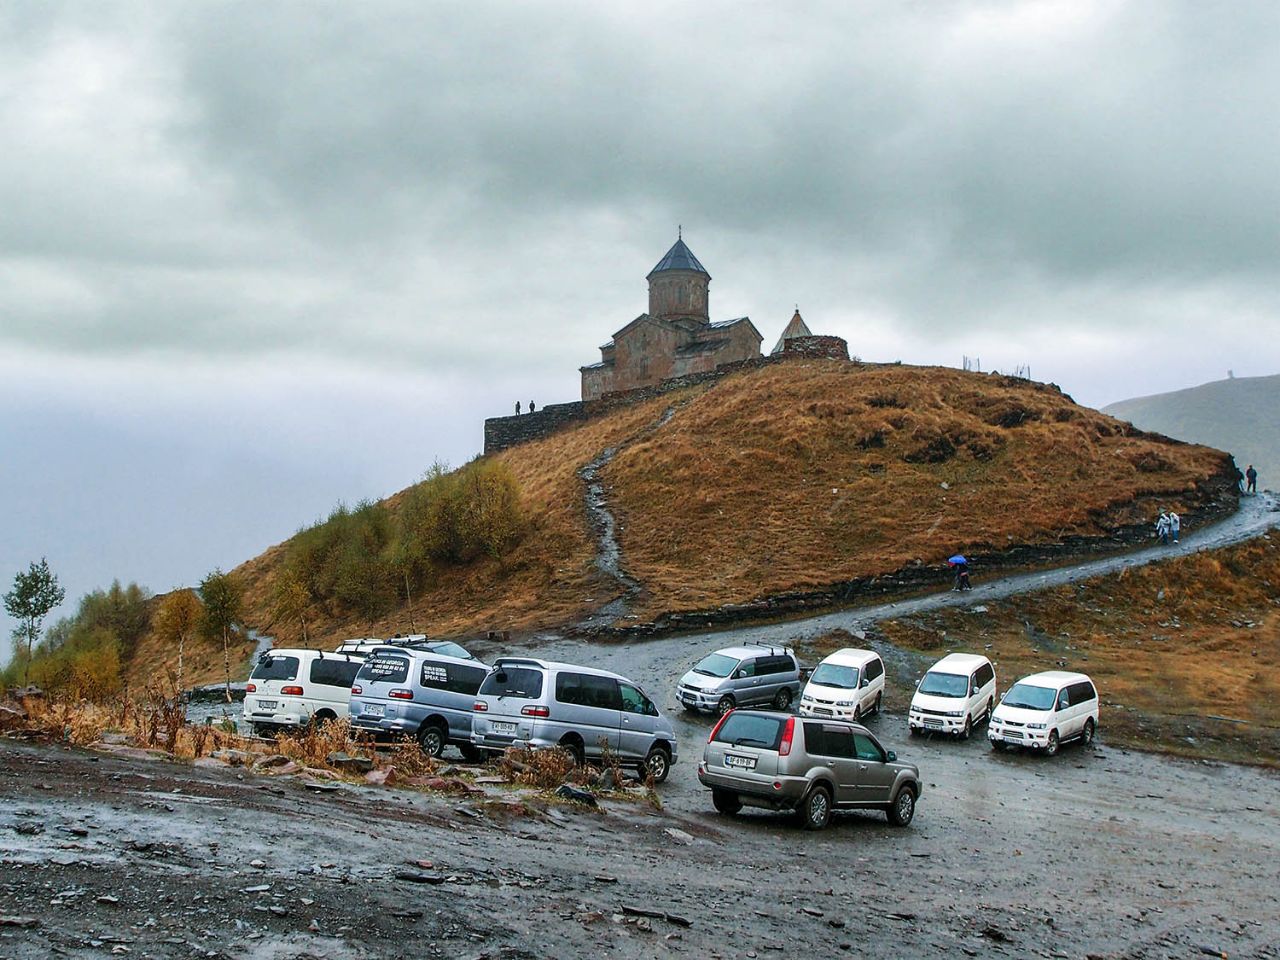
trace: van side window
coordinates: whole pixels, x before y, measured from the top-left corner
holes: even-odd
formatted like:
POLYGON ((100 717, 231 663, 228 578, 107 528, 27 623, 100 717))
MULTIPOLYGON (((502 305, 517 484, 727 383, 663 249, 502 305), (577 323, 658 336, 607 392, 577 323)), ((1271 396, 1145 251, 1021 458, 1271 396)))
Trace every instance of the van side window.
POLYGON ((977 670, 977 680, 979 687, 984 687, 994 679, 994 670, 990 664, 984 664, 977 670))
POLYGON ((658 715, 658 711, 651 701, 637 688, 627 683, 617 683, 623 711, 643 715, 654 716, 658 715))
POLYGON ((1090 683, 1086 682, 1082 682, 1071 685, 1068 689, 1070 697, 1070 705, 1075 705, 1088 702, 1096 696, 1096 692, 1090 683))
POLYGON ((1057 702, 1057 709, 1064 709, 1070 705, 1071 701, 1069 688, 1064 688, 1059 692, 1057 702))
POLYGON ((611 678, 577 673, 561 672, 556 677, 556 698, 559 702, 577 705, 609 709, 621 709, 621 701, 617 681, 611 678))
POLYGON ((355 677, 363 662, 343 659, 318 659, 312 661, 309 674, 309 682, 315 684, 349 688, 354 681, 355 677))
POLYGON ((856 755, 858 759, 878 762, 884 762, 886 758, 877 745, 870 738, 863 734, 853 733, 856 755))
POLYGON ((739 665, 735 673, 743 677, 748 677, 756 675, 757 671, 757 660, 743 660, 739 665))
POLYGON ((864 675, 867 680, 873 680, 879 677, 884 673, 884 669, 882 661, 877 657, 867 663, 864 671, 864 675))
POLYGON ((420 683, 424 687, 475 696, 488 672, 483 668, 458 665, 431 660, 424 660, 421 669, 420 683))

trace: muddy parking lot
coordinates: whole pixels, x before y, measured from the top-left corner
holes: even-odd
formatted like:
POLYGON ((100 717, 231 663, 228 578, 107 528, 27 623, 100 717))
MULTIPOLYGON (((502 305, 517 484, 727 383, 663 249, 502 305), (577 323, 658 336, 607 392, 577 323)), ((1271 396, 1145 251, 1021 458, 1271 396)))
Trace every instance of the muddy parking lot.
POLYGON ((662 811, 640 803, 607 802, 599 812, 488 786, 488 801, 359 786, 316 795, 296 780, 165 762, 139 762, 83 750, 0 740, 0 957, 539 957, 1002 956, 1088 957, 1280 956, 1280 779, 1270 772, 1116 750, 1101 742, 1094 748, 1066 747, 1056 759, 992 753, 981 736, 964 743, 909 738, 903 717, 889 714, 869 722, 887 746, 919 765, 926 788, 912 827, 895 830, 878 814, 841 815, 824 834, 802 833, 786 816, 757 812, 730 819, 714 813, 693 769, 712 721, 672 710, 671 682, 706 645, 696 639, 674 638, 636 647, 589 647, 563 641, 542 653, 613 667, 643 683, 676 720, 681 758, 661 792, 662 811))

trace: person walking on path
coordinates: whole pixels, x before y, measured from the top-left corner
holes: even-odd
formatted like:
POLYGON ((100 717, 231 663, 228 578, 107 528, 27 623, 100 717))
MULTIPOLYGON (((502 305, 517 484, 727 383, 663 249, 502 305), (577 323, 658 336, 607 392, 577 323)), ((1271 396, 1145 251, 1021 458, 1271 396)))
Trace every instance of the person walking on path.
POLYGON ((1247 482, 1247 493, 1256 495, 1257 489, 1256 485, 1257 481, 1257 471, 1251 463, 1247 468, 1245 475, 1247 482))
POLYGON ((528 405, 528 409, 529 413, 534 413, 536 408, 534 402, 530 401, 528 405))
POLYGON ((521 413, 521 402, 516 400, 515 407, 515 413, 518 417, 521 413))
POLYGON ((1235 470, 1236 476, 1238 492, 1242 494, 1245 493, 1245 476, 1237 466, 1235 470))
POLYGON ((1162 510, 1156 524, 1156 534, 1162 544, 1166 544, 1169 542, 1170 522, 1168 515, 1162 510))
POLYGON ((1180 517, 1175 511, 1170 510, 1168 516, 1170 533, 1173 543, 1178 543, 1180 534, 1180 517))

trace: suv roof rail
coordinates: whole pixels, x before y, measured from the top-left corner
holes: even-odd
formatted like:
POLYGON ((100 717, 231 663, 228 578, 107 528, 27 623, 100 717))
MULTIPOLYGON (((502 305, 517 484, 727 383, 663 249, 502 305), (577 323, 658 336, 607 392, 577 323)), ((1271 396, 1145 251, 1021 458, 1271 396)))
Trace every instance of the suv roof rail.
POLYGON ((754 646, 769 650, 770 653, 777 654, 795 654, 791 646, 783 644, 781 645, 767 641, 757 640, 747 640, 743 642, 743 646, 754 646))

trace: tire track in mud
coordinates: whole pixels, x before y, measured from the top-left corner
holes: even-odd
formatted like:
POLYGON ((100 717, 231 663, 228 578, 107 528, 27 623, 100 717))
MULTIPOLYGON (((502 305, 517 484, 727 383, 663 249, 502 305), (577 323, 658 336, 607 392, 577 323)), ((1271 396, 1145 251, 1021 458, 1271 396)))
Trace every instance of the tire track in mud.
POLYGON ((609 504, 601 471, 629 446, 652 435, 669 422, 683 403, 668 406, 658 418, 618 444, 605 449, 577 472, 585 487, 584 500, 589 523, 596 542, 595 565, 598 570, 621 588, 621 594, 603 605, 582 624, 590 624, 602 618, 611 621, 629 615, 630 602, 643 592, 643 585, 624 570, 618 535, 618 524, 609 504))

